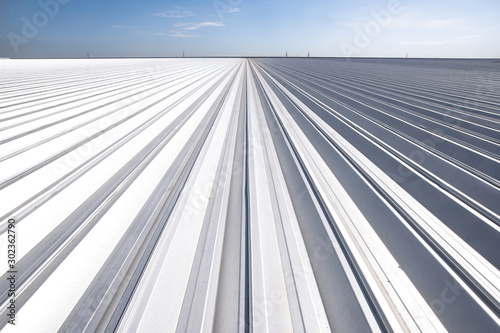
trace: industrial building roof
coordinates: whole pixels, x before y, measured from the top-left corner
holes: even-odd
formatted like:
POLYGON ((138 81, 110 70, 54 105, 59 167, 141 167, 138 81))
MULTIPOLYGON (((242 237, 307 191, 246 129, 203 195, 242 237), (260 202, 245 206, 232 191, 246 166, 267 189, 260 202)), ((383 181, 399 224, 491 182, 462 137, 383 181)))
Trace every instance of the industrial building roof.
POLYGON ((500 64, 486 60, 277 58, 179 58, 175 59, 96 59, 6 60, 0 63, 0 246, 4 250, 0 328, 6 332, 330 332, 500 332, 500 64))

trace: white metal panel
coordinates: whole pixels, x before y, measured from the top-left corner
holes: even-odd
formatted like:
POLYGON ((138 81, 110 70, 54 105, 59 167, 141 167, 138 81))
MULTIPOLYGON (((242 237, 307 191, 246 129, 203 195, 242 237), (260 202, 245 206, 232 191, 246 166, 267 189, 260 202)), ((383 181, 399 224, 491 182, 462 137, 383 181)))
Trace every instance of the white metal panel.
POLYGON ((500 69, 488 60, 204 58, 196 59, 127 59, 5 60, 0 67, 0 245, 7 250, 7 219, 16 220, 16 273, 8 273, 6 250, 1 288, 10 289, 9 274, 15 274, 16 326, 8 324, 7 308, 12 298, 2 293, 1 331, 46 332, 100 332, 247 331, 263 332, 370 331, 417 331, 492 332, 500 329, 500 205, 500 69))

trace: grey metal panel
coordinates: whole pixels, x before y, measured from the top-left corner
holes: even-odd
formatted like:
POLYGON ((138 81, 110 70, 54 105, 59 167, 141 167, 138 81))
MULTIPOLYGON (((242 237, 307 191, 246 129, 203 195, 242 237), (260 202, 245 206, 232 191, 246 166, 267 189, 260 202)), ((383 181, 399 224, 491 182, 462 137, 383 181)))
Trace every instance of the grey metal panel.
MULTIPOLYGON (((225 332, 328 331, 351 332, 376 331, 500 332, 500 167, 500 69, 490 60, 361 59, 206 59, 142 59, 4 60, 0 68, 0 240, 6 249, 8 218, 16 220, 16 326, 8 324, 7 307, 12 298, 2 293, 2 331, 48 332, 215 331, 225 332)), ((0 283, 3 291, 11 287, 5 272, 0 283)))

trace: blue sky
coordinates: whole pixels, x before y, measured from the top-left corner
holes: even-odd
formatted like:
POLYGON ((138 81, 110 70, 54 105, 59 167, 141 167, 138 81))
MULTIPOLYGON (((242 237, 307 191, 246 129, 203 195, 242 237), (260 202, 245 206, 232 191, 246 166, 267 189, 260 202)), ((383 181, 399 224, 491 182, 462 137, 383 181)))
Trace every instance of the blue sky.
POLYGON ((22 1, 0 0, 0 56, 17 57, 86 57, 88 51, 92 57, 141 57, 182 56, 183 50, 187 56, 285 56, 307 56, 309 51, 311 56, 392 57, 403 57, 408 53, 410 57, 500 57, 500 0, 447 0, 443 1, 391 0, 387 1, 347 0, 185 0, 181 1, 135 0, 28 0, 22 1))

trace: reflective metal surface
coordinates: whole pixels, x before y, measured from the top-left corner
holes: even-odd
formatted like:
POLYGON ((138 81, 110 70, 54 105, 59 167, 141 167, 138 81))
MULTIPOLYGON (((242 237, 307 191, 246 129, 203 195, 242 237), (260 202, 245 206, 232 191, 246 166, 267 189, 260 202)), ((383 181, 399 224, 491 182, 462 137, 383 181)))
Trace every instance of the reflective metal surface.
MULTIPOLYGON (((1 331, 46 332, 207 332, 329 332, 495 332, 500 328, 500 68, 494 61, 482 60, 355 59, 200 59, 3 60, 0 64, 0 238, 3 250, 7 248, 8 219, 16 220, 16 326, 8 324, 8 305, 12 297, 2 292, 1 331)), ((7 254, 0 289, 9 290, 7 254)))

